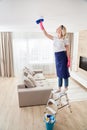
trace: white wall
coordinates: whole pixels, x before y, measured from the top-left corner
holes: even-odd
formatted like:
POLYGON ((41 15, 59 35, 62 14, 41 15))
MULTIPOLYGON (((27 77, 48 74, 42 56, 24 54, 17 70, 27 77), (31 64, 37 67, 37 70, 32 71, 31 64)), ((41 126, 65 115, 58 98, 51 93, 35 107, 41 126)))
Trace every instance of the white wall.
POLYGON ((73 71, 77 71, 78 69, 77 65, 78 61, 78 43, 79 33, 77 32, 75 33, 74 34, 74 40, 73 44, 74 42, 73 50, 73 54, 72 65, 72 69, 73 71))
POLYGON ((75 71, 83 73, 87 75, 87 72, 79 68, 79 60, 80 56, 87 57, 87 30, 84 30, 80 31, 76 33, 74 33, 74 43, 73 56, 73 71, 75 71))

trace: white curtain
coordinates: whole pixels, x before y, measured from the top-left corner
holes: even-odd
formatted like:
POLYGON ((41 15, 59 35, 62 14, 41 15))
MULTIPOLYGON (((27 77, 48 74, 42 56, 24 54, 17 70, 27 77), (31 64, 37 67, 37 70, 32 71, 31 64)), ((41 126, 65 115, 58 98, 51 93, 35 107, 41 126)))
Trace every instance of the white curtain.
POLYGON ((14 69, 15 75, 16 75, 21 72, 22 72, 22 71, 25 66, 33 69, 42 69, 45 75, 46 74, 55 74, 55 63, 54 59, 53 46, 52 41, 46 38, 47 39, 41 38, 34 38, 36 39, 26 37, 25 39, 25 37, 21 37, 21 38, 17 36, 18 37, 13 37, 13 48, 14 64, 14 69))
POLYGON ((10 32, 0 32, 0 76, 5 77, 13 77, 14 75, 13 59, 12 44, 12 33, 10 32))

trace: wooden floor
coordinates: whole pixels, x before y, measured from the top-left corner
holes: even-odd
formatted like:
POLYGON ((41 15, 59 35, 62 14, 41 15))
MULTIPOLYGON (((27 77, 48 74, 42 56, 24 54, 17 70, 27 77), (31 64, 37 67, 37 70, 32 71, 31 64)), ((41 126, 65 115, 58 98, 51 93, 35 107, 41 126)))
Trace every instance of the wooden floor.
MULTIPOLYGON (((46 130, 45 124, 43 121, 44 114, 43 114, 45 106, 35 106, 31 107, 19 108, 18 104, 17 89, 17 79, 15 78, 0 78, 0 130, 46 130)), ((74 112, 70 113, 68 108, 66 107, 59 111, 59 112, 56 117, 56 122, 54 128, 54 130, 87 130, 87 101, 81 101, 77 102, 71 102, 72 110, 74 112)))

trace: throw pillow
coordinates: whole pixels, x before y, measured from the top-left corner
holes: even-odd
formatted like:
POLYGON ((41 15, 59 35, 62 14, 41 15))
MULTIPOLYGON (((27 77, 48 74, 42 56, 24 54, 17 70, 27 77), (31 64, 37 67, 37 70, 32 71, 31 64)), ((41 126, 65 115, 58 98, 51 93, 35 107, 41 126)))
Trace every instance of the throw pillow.
POLYGON ((28 76, 28 74, 32 75, 32 77, 35 73, 30 69, 26 67, 23 69, 24 75, 24 76, 28 76))
POLYGON ((28 74, 28 76, 24 78, 24 82, 25 86, 27 86, 29 88, 36 87, 36 83, 32 76, 28 74))
POLYGON ((33 85, 36 86, 37 85, 35 80, 33 76, 29 74, 28 75, 28 79, 30 79, 33 85))

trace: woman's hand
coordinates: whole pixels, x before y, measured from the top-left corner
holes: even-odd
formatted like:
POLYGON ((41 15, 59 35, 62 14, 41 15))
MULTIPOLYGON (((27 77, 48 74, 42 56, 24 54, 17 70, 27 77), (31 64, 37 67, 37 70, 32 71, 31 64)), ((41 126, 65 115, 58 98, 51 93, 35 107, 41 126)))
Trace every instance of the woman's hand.
POLYGON ((70 57, 68 57, 67 67, 70 67, 70 57))
POLYGON ((43 26, 42 22, 40 22, 40 26, 41 30, 44 30, 44 26, 43 26))

